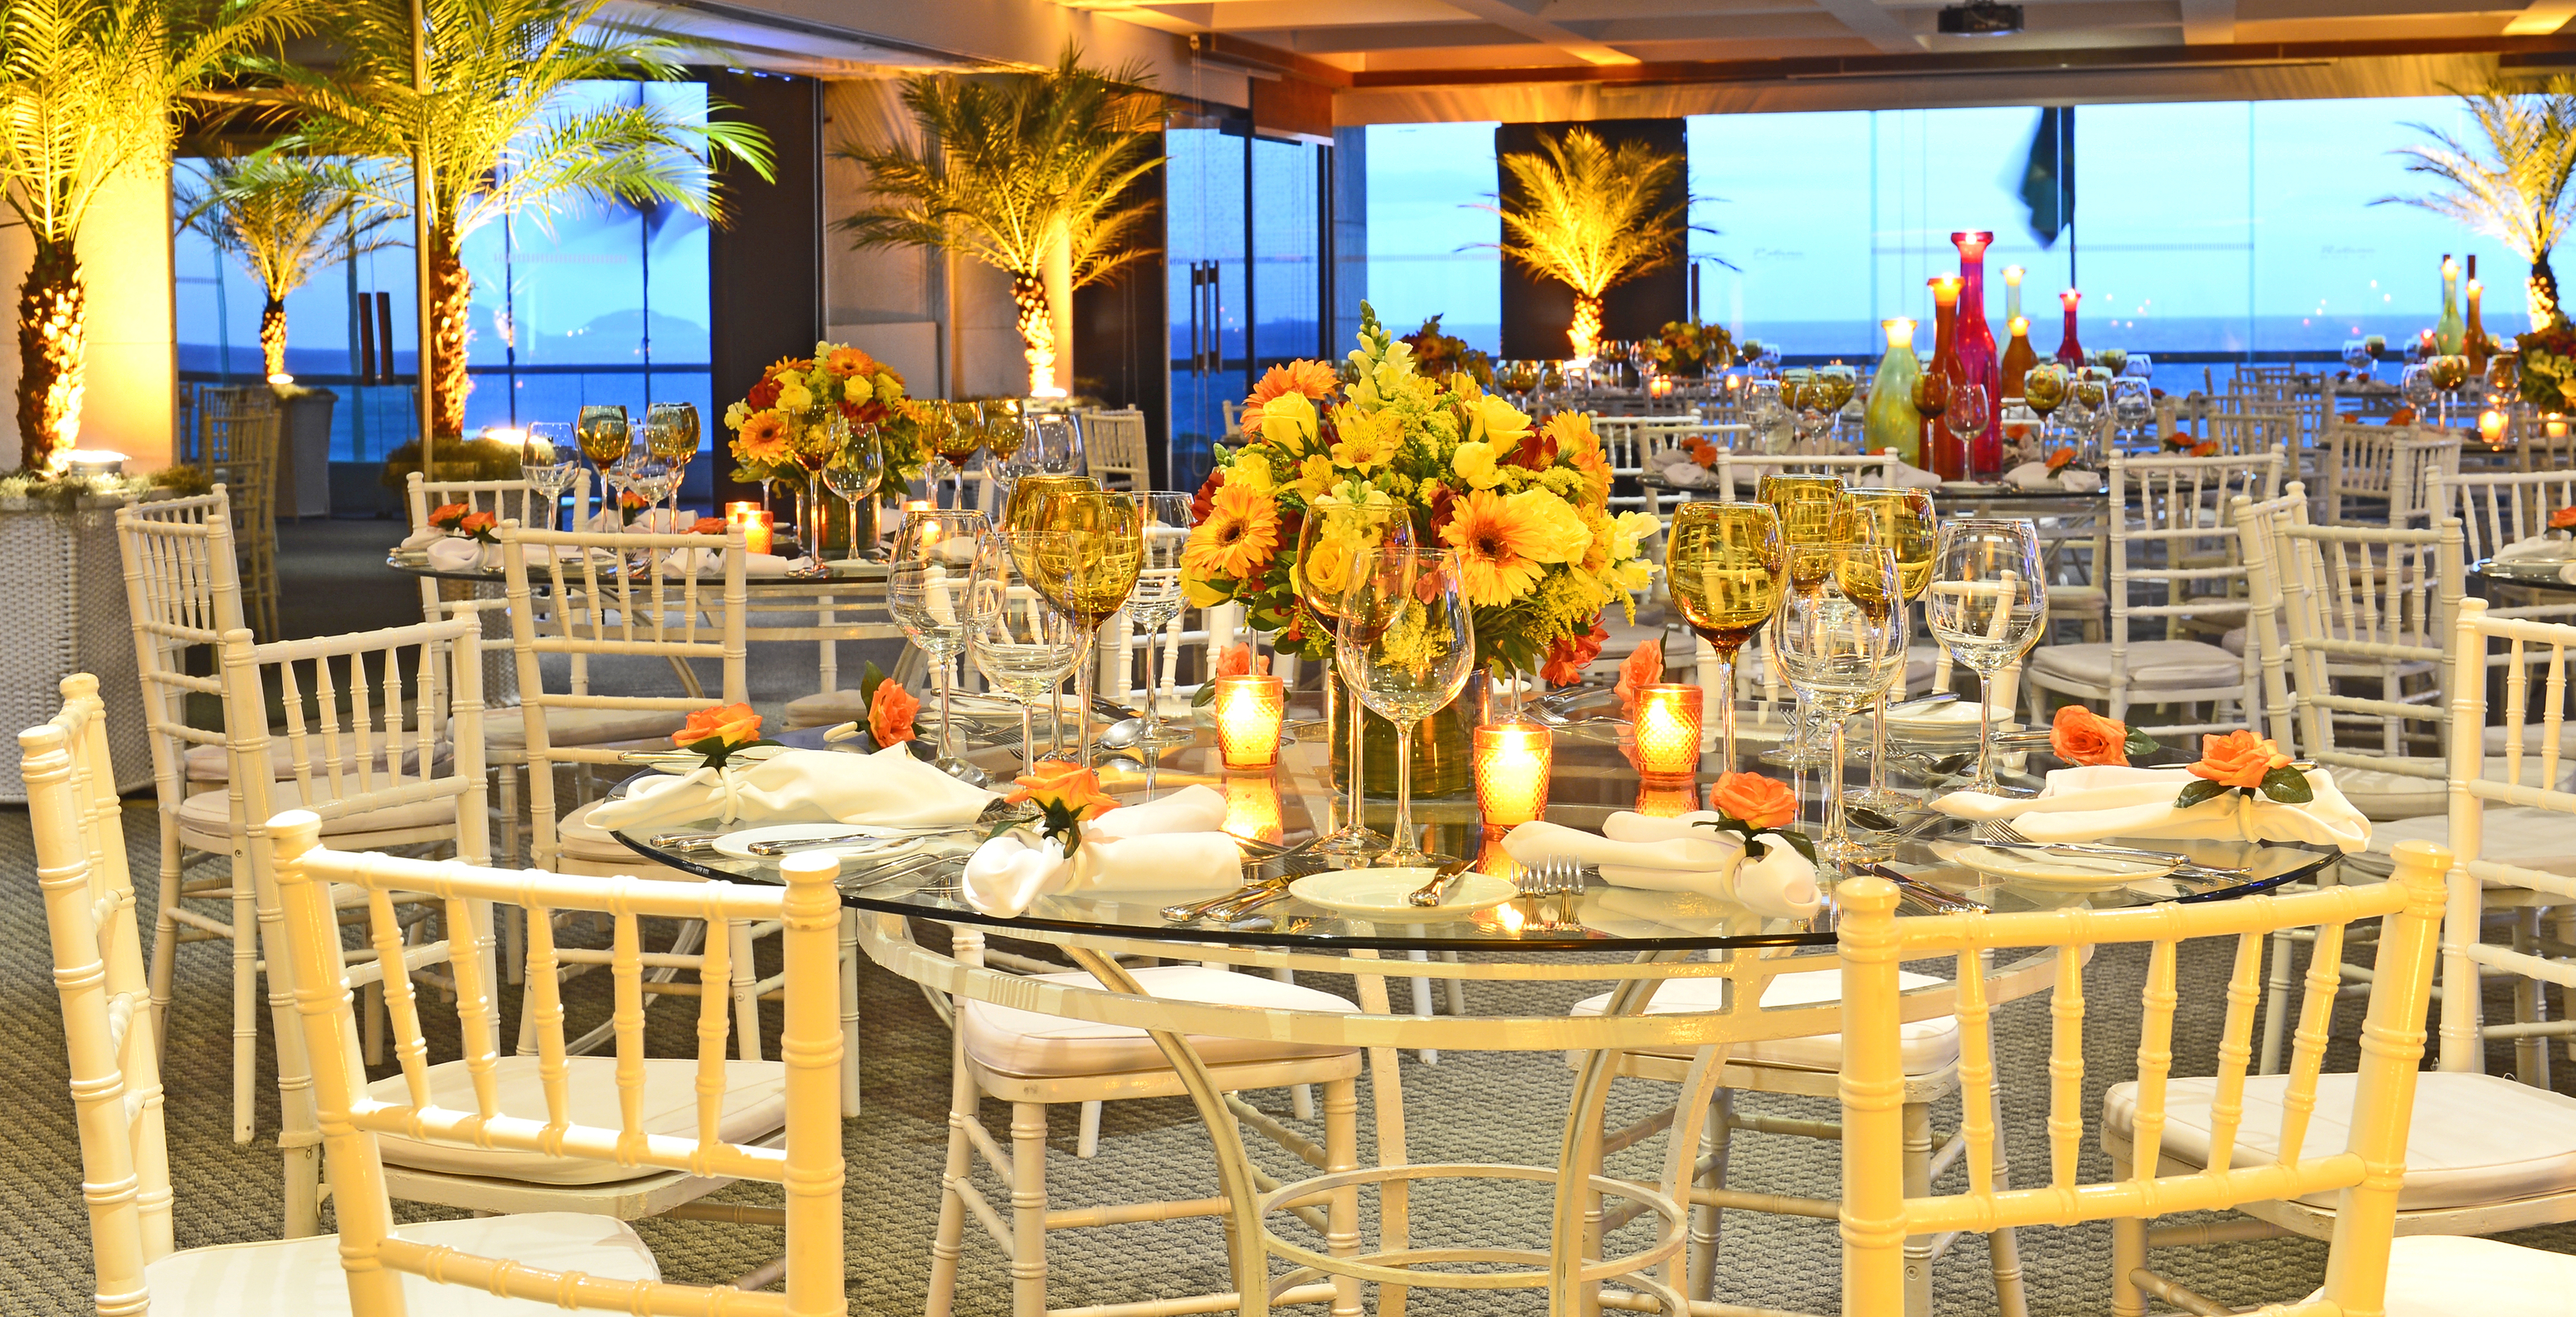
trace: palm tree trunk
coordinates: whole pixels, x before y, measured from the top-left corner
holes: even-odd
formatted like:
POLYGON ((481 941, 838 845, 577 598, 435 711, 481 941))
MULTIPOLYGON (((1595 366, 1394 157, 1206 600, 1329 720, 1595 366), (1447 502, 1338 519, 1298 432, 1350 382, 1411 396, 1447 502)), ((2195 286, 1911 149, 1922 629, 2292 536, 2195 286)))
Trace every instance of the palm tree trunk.
POLYGON ((2543 329, 2565 321, 2565 315, 2559 304, 2558 287, 2549 260, 2549 251, 2544 248, 2534 254, 2527 286, 2530 319, 2534 329, 2543 329))
POLYGON ((85 291, 76 252, 69 241, 55 243, 39 241, 20 296, 19 331, 22 372, 18 392, 18 420, 22 446, 22 466, 31 470, 48 469, 57 453, 73 448, 78 433, 85 360, 85 291))
POLYGON ((1017 327, 1024 344, 1024 355, 1028 364, 1031 396, 1043 396, 1053 389, 1056 352, 1054 324, 1045 287, 1039 276, 1033 273, 1013 272, 1012 293, 1017 313, 1017 327))
POLYGON ((1587 360, 1594 356, 1602 328, 1602 305, 1599 297, 1577 291, 1573 319, 1568 331, 1570 354, 1575 360, 1587 360))
POLYGON ((287 320, 282 298, 270 296, 263 305, 260 328, 260 339, 265 377, 273 380, 285 374, 285 351, 287 339, 287 320))
POLYGON ((463 263, 452 233, 434 229, 430 252, 431 342, 422 374, 424 385, 430 390, 432 431, 442 443, 463 438, 463 410, 472 385, 466 369, 470 326, 470 275, 463 263))

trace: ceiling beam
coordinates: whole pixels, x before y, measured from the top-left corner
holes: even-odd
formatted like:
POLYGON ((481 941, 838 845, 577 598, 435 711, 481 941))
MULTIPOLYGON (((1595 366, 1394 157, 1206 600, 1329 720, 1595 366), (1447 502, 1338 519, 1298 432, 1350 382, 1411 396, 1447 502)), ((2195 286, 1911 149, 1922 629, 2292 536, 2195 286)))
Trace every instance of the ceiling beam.
POLYGON ((1873 48, 1884 54, 1921 53, 1925 44, 1892 13, 1872 0, 1818 0, 1819 6, 1857 36, 1869 42, 1873 48))
POLYGON ((1442 0, 1448 5, 1470 15, 1511 31, 1532 41, 1562 51, 1597 67, 1635 65, 1641 62, 1638 58, 1538 17, 1502 0, 1442 0))
POLYGON ((2558 33, 2576 13, 2576 0, 2536 0, 2510 20, 2502 31, 2509 36, 2544 36, 2558 33))
MULTIPOLYGON (((2193 46, 2233 44, 2235 37, 2237 0, 2178 0, 2185 44, 2193 46)), ((2546 4, 2559 0, 2541 0, 2546 4)))

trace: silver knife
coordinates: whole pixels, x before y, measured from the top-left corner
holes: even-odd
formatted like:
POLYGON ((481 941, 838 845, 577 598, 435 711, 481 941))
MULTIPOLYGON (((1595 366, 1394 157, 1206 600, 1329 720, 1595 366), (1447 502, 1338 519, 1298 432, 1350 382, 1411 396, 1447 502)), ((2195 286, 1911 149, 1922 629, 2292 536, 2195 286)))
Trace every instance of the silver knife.
POLYGON ((1990 906, 1945 891, 1879 863, 1863 862, 1853 866, 1860 871, 1884 878, 1893 883, 1906 895, 1940 913, 1987 912, 1990 906))

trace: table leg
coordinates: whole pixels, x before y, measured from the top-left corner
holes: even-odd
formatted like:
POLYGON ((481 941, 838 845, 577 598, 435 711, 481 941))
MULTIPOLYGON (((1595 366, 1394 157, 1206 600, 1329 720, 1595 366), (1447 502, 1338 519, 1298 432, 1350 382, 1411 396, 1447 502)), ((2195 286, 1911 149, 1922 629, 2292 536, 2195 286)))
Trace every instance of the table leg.
MULTIPOLYGON (((1381 1167, 1406 1164, 1406 1136, 1397 1048, 1371 1048, 1369 1054, 1378 1159, 1381 1167)), ((1409 1182, 1392 1178, 1381 1184, 1380 1250, 1389 1253, 1409 1249, 1409 1182)), ((1370 1014, 1391 1015, 1392 1010, 1383 975, 1362 975, 1355 979, 1360 1008, 1370 1014)), ((1380 1286, 1379 1317, 1403 1317, 1408 1291, 1402 1287, 1380 1286)), ((1376 959, 1379 953, 1372 949, 1354 949, 1353 958, 1376 959)))
MULTIPOLYGON (((1609 1087, 1622 1052, 1614 1048, 1589 1052, 1578 1074, 1561 1139, 1551 1234, 1550 1313, 1560 1317, 1591 1317, 1599 1312, 1598 1285, 1578 1279, 1585 1259, 1601 1256, 1602 1210, 1590 1178, 1600 1172, 1602 1119, 1609 1087)), ((1666 1179, 1684 1203, 1695 1170, 1699 1129, 1722 1058, 1722 1049, 1704 1049, 1684 1086, 1670 1131, 1666 1179), (1710 1065, 1712 1050, 1719 1053, 1719 1065, 1710 1065)), ((1642 1014, 1661 982, 1656 979, 1627 979, 1613 993, 1603 1015, 1642 1014)), ((1652 952, 1639 956, 1639 963, 1655 963, 1682 958, 1686 952, 1652 952)))

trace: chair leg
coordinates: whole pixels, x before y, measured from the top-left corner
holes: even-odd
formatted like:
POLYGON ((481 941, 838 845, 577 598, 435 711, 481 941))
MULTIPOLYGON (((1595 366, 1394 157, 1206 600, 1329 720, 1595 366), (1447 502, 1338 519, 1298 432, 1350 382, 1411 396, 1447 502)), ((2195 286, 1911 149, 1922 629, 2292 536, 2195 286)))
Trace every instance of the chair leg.
POLYGON ((942 1179, 939 1215, 934 1237, 926 1303, 926 1317, 950 1317, 967 1210, 963 1194, 972 1167, 973 1151, 965 1124, 978 1118, 978 1092, 964 1059, 962 1043, 952 1041, 952 1101, 949 1116, 949 1141, 942 1179))
MULTIPOLYGON (((2550 1087, 2550 1062, 2545 1038, 2525 1037, 2516 1040, 2516 1077, 2525 1083, 2544 1088, 2550 1087)), ((2538 980, 2518 974, 2514 980, 2514 1017, 2518 1023, 2535 1023, 2546 1019, 2546 1001, 2538 980)), ((2536 943, 2540 930, 2540 912, 2536 907, 2515 911, 2511 935, 2511 946, 2516 953, 2536 954, 2536 943)))
POLYGON ((361 990, 360 1009, 364 1016, 363 1058, 368 1066, 382 1065, 386 1018, 381 982, 366 984, 361 990))
MULTIPOLYGON (((2007 1226, 1990 1233, 1988 1240, 1990 1264, 2002 1317, 2028 1317, 2028 1302, 2018 1252, 2017 1235, 2013 1227, 2007 1226)), ((2009 1165, 2001 1132, 2005 1127, 2001 1119, 2000 1098, 1998 1094, 1993 1103, 1994 1125, 1999 1134, 1994 1141, 1991 1163, 1993 1182, 1998 1190, 2010 1188, 2009 1165)))
POLYGON ((234 1106, 233 1141, 238 1144, 250 1142, 254 1133, 258 996, 257 987, 256 910, 248 855, 235 856, 233 883, 234 1059, 233 1090, 234 1106))
MULTIPOLYGON (((1448 1000, 1448 1009, 1452 1015, 1465 1015, 1467 1011, 1464 983, 1463 979, 1452 977, 1445 983, 1448 1000)), ((1441 958, 1448 963, 1455 964, 1461 962, 1458 951, 1444 951, 1441 958)))
POLYGON ((156 892, 155 934, 147 980, 147 990, 156 1051, 166 1056, 167 1016, 175 970, 175 955, 178 944, 178 926, 171 912, 178 904, 182 878, 184 853, 172 812, 162 811, 160 880, 156 892))
POLYGON ((1011 1132, 1013 1144, 1012 1189, 1013 1255, 1010 1268, 1013 1284, 1013 1317, 1046 1317, 1047 1272, 1046 1251, 1046 1105, 1038 1103, 1013 1102, 1011 1132))
MULTIPOLYGON (((1435 1014, 1436 1007, 1431 988, 1432 980, 1427 977, 1415 977, 1410 980, 1412 991, 1413 1014, 1418 1017, 1429 1017, 1435 1014)), ((1438 1065, 1439 1054, 1436 1048, 1417 1049, 1418 1060, 1427 1065, 1438 1065)), ((1418 962, 1428 962, 1428 953, 1422 949, 1409 952, 1409 958, 1418 962)))
POLYGON ((854 1119, 861 1114, 860 1095, 861 1064, 860 1059, 858 914, 855 910, 844 909, 839 934, 840 1013, 843 1038, 841 1100, 843 1119, 854 1119))
MULTIPOLYGON (((1325 1085, 1325 1146, 1328 1171, 1337 1173, 1358 1168, 1357 1127, 1357 1079, 1341 1079, 1325 1085)), ((1328 1207, 1326 1248, 1335 1256, 1354 1256, 1361 1248, 1357 1187, 1353 1186, 1336 1191, 1328 1207)), ((1359 1281, 1352 1278, 1339 1278, 1332 1310, 1335 1317, 1357 1317, 1362 1311, 1359 1281)))
MULTIPOLYGON (((2112 1317, 2142 1317, 2145 1312, 2144 1294, 2132 1279, 2133 1273, 2147 1265, 2147 1221, 2143 1218, 2116 1218, 2112 1223, 2112 1317)), ((2113 1158, 2112 1178, 2115 1182, 2124 1180, 2131 1174, 2128 1158, 2113 1158)))
POLYGON ((2293 985, 2292 954, 2295 943, 2288 930, 2278 930, 2273 934, 2271 964, 2267 973, 2267 1000, 2264 1014, 2263 1035, 2258 1074, 2269 1076, 2281 1073, 2283 1062, 2283 1044, 2290 1012, 2293 985))
MULTIPOLYGON (((1902 1105, 1903 1148, 1905 1192, 1909 1198, 1929 1196, 1932 1143, 1929 1107, 1925 1103, 1911 1102, 1902 1105)), ((1905 1317, 1931 1317, 1933 1242, 1930 1236, 1909 1236, 1904 1243, 1905 1291, 1905 1317)))
MULTIPOLYGON (((1301 1121, 1313 1120, 1315 1114, 1315 1103, 1312 1085, 1306 1084, 1291 1085, 1290 1091, 1293 1117, 1301 1121)), ((1271 970, 1274 980, 1286 983, 1295 983, 1294 970, 1282 967, 1271 970)))
POLYGON ((1099 1140, 1100 1124, 1104 1105, 1100 1100, 1085 1101, 1080 1105, 1076 1152, 1079 1159, 1092 1159, 1096 1154, 1099 1140))
MULTIPOLYGON (((1692 1206, 1687 1298, 1713 1301, 1722 1227, 1722 1208, 1710 1203, 1692 1206)), ((1703 1189, 1722 1190, 1727 1186, 1733 1122, 1732 1090, 1718 1089, 1702 1130, 1700 1154, 1710 1163, 1696 1181, 1703 1189)))
POLYGON ((763 1059, 757 970, 754 959, 754 949, 749 924, 730 920, 723 931, 729 942, 730 973, 740 1060, 759 1061, 763 1059))

